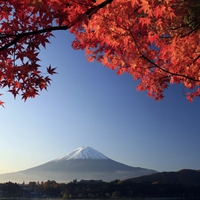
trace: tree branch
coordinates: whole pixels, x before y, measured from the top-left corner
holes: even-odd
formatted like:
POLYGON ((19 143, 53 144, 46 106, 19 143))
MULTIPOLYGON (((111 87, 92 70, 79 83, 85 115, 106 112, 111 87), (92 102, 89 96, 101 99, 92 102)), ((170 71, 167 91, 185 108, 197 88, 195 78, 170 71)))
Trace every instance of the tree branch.
MULTIPOLYGON (((70 28, 76 24, 76 23, 82 19, 82 16, 86 15, 91 18, 97 11, 103 8, 107 5, 112 3, 114 1, 112 0, 105 0, 105 1, 96 6, 93 7, 89 9, 84 13, 82 14, 73 21, 72 20, 71 24, 63 26, 54 26, 38 30, 22 33, 14 35, 4 35, 3 38, 10 37, 16 37, 12 41, 6 44, 0 48, 0 51, 6 50, 7 49, 18 42, 18 41, 24 37, 34 35, 40 34, 48 32, 50 32, 58 30, 66 30, 70 28)), ((1 36, 0 39, 2 39, 1 36)))
MULTIPOLYGON (((169 71, 161 67, 155 63, 147 57, 141 52, 136 40, 133 35, 130 29, 130 33, 133 40, 139 53, 141 56, 141 58, 145 59, 147 61, 155 67, 172 76, 175 76, 182 77, 195 82, 200 82, 200 80, 194 78, 183 74, 175 73, 169 71)), ((199 56, 195 59, 197 60, 199 57, 199 56)))

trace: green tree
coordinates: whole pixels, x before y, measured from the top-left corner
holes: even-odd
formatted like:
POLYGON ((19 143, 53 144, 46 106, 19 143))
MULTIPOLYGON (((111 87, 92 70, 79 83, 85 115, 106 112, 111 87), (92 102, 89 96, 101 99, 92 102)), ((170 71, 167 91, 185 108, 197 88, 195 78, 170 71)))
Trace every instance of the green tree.
POLYGON ((113 198, 117 198, 121 197, 121 192, 120 191, 117 191, 113 192, 111 197, 113 198))
POLYGON ((200 0, 193 0, 189 1, 185 1, 187 2, 187 12, 184 18, 184 20, 185 24, 189 26, 191 29, 196 31, 200 29, 200 0))

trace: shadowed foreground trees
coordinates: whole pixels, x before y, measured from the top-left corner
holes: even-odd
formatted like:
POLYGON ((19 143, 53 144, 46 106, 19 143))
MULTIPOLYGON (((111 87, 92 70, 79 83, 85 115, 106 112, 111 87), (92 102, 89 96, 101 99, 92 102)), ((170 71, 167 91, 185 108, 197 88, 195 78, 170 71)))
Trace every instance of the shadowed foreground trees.
POLYGON ((67 199, 92 199, 103 198, 107 199, 114 198, 123 198, 146 197, 191 197, 200 198, 200 186, 198 185, 169 184, 149 183, 135 183, 131 181, 127 181, 123 182, 118 180, 110 182, 94 181, 82 181, 78 182, 76 181, 65 184, 63 183, 59 184, 54 181, 40 182, 31 182, 27 185, 24 184, 20 185, 12 183, 11 182, 0 185, 0 191, 2 191, 2 197, 12 197, 35 198, 43 197, 53 198, 57 197, 67 199))
MULTIPOLYGON (((128 73, 136 80, 141 80, 137 88, 142 91, 147 90, 149 96, 159 100, 163 98, 163 91, 167 88, 169 84, 183 84, 187 92, 186 97, 191 102, 195 96, 200 96, 200 33, 200 18, 199 14, 200 8, 200 4, 199 0, 121 0, 22 0, 18 1, 14 0, 5 1, 1 0, 0 6, 0 88, 7 87, 14 97, 21 95, 22 99, 33 98, 40 93, 39 91, 47 88, 51 80, 48 75, 44 75, 43 69, 38 65, 40 48, 45 47, 49 40, 53 35, 53 31, 64 30, 70 29, 70 32, 75 35, 75 39, 72 44, 73 49, 85 49, 89 61, 97 60, 105 66, 117 71, 117 74, 128 73)), ((48 66, 46 72, 50 75, 56 74, 55 67, 48 66)), ((2 100, 0 104, 3 105, 2 100)))

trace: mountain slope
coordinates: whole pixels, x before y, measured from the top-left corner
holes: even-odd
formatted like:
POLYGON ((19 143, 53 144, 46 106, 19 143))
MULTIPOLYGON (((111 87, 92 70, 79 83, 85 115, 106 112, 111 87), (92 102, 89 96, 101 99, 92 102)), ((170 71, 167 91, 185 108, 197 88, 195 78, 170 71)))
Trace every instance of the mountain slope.
MULTIPOLYGON (((153 183, 168 183, 175 184, 194 185, 200 185, 200 170, 199 170, 184 169, 177 172, 165 172, 157 173, 140 177, 128 179, 128 181, 130 181, 138 183, 142 183, 146 182, 153 183)), ((125 181, 127 181, 126 179, 125 181)))
POLYGON ((11 180, 16 182, 31 181, 38 181, 55 180, 58 182, 67 182, 71 181, 75 179, 93 179, 98 180, 111 181, 117 179, 123 180, 132 177, 136 177, 149 174, 155 173, 157 171, 136 167, 131 167, 121 163, 115 161, 110 159, 101 153, 94 149, 90 147, 81 147, 60 158, 58 158, 44 164, 19 172, 0 175, 0 181, 3 182, 11 180))

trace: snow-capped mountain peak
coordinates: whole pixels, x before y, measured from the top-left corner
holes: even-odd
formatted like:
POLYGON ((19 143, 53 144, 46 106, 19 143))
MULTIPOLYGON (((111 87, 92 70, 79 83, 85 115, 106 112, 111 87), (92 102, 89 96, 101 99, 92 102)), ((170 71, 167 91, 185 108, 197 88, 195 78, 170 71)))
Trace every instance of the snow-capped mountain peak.
POLYGON ((86 146, 82 146, 84 147, 79 147, 79 148, 69 153, 64 156, 57 159, 56 160, 56 161, 61 160, 79 159, 110 159, 98 151, 92 148, 93 147, 86 146))

